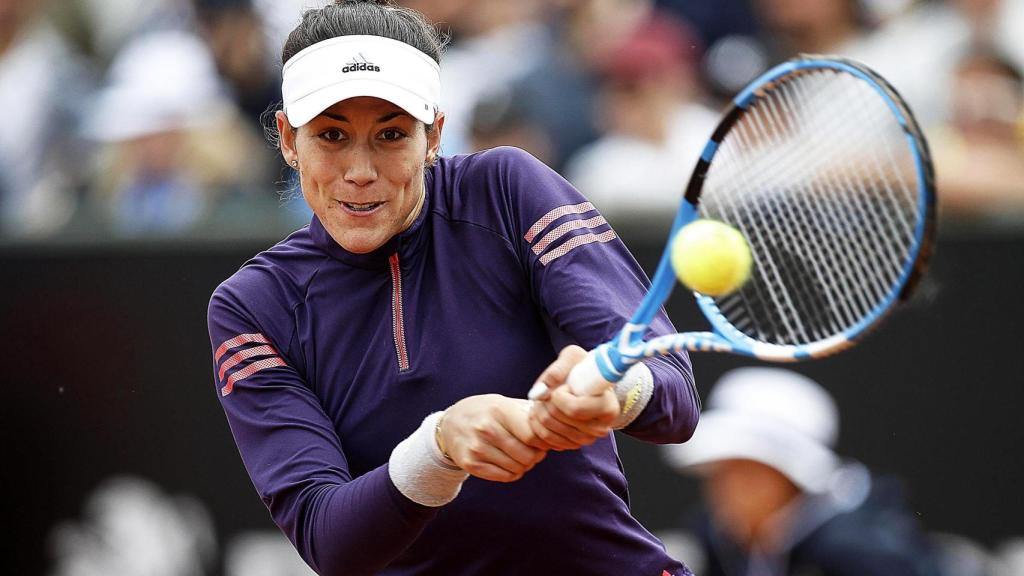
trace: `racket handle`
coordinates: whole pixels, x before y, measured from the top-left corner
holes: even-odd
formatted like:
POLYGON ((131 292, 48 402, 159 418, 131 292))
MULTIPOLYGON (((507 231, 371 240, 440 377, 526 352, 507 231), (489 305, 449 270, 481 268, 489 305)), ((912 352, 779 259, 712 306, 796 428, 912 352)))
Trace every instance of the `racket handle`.
POLYGON ((603 378, 597 364, 594 350, 590 351, 587 355, 585 359, 573 367, 568 376, 567 381, 571 391, 577 396, 598 395, 602 393, 606 389, 614 385, 603 378))

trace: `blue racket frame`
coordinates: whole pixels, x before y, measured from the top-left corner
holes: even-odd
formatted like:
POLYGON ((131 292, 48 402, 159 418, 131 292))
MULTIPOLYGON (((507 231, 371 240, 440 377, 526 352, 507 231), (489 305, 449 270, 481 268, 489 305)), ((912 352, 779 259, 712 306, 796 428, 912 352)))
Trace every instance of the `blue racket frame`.
POLYGON ((672 226, 649 291, 630 320, 612 340, 594 349, 595 360, 602 377, 611 382, 619 381, 630 366, 643 358, 679 350, 729 352, 777 362, 796 361, 827 356, 852 346, 884 318, 897 302, 907 299, 926 267, 935 227, 934 210, 936 199, 932 166, 926 142, 911 112, 891 85, 868 68, 851 60, 831 57, 803 56, 776 66, 753 81, 734 98, 729 109, 705 146, 692 176, 672 226), (815 69, 840 70, 864 81, 879 93, 901 125, 914 158, 919 184, 914 242, 899 278, 882 301, 858 323, 839 334, 815 342, 799 345, 781 345, 759 341, 741 332, 727 320, 711 297, 695 293, 697 304, 711 324, 712 331, 680 333, 662 336, 644 342, 644 335, 651 321, 671 294, 677 282, 670 255, 672 240, 681 228, 699 218, 699 196, 711 162, 728 131, 757 98, 758 91, 786 76, 815 69))

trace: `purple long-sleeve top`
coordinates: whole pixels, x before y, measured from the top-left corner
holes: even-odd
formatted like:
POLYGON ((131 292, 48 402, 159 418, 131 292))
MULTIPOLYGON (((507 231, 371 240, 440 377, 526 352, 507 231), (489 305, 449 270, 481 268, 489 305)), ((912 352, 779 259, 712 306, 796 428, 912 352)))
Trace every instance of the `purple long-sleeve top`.
MULTIPOLYGON (((410 501, 393 486, 387 471, 391 450, 427 416, 471 395, 494 393, 521 398, 562 347, 572 342, 588 349, 608 339, 624 324, 644 294, 648 280, 610 226, 573 187, 537 160, 515 148, 500 148, 476 154, 443 159, 427 170, 425 206, 410 228, 370 254, 353 254, 336 243, 317 220, 251 260, 215 290, 208 311, 217 392, 248 473, 274 520, 313 568, 323 575, 528 574, 679 576, 690 572, 630 515, 626 482, 612 435, 577 451, 554 452, 517 482, 505 484, 470 477, 453 503, 434 509, 410 501)), ((655 378, 654 394, 647 407, 624 432, 641 439, 661 443, 685 441, 693 433, 699 410, 688 357, 682 354, 646 360, 655 378)), ((674 332, 664 313, 651 326, 655 333, 674 332)))

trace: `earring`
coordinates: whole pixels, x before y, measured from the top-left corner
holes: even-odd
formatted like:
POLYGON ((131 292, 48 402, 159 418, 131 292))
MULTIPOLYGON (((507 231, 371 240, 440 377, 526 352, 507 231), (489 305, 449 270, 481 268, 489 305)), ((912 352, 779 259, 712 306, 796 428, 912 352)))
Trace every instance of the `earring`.
POLYGON ((298 163, 297 159, 293 159, 290 163, 290 164, 294 169, 298 169, 298 163))

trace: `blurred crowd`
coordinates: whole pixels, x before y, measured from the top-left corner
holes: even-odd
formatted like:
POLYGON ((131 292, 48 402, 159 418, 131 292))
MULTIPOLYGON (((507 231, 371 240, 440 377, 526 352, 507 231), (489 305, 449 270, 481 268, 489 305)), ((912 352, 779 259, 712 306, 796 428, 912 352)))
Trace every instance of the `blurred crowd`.
POLYGON ((48 543, 53 561, 49 576, 117 575, 122 576, 202 576, 208 574, 221 574, 225 576, 316 576, 281 533, 276 531, 250 531, 219 537, 212 513, 207 504, 192 495, 170 493, 157 483, 145 477, 117 474, 104 479, 85 499, 80 517, 63 520, 50 530, 48 543))
POLYGON ((1024 545, 1019 537, 1008 538, 991 549, 959 534, 930 531, 913 512, 904 481, 897 475, 873 471, 869 466, 836 450, 840 429, 840 408, 826 388, 803 374, 778 367, 739 367, 726 372, 713 386, 702 409, 700 424, 689 442, 661 446, 666 463, 680 473, 699 479, 702 497, 677 526, 658 534, 672 553, 685 560, 694 572, 703 576, 1018 576, 1024 573, 1024 545))
MULTIPOLYGON (((451 155, 504 144, 522 147, 556 168, 613 220, 661 211, 674 205, 724 102, 758 73, 797 53, 835 53, 861 60, 890 80, 909 102, 928 136, 936 166, 943 219, 981 227, 1024 225, 1024 21, 1024 0, 469 0, 409 0, 401 3, 422 11, 451 38, 443 63, 444 153, 451 155)), ((279 105, 280 45, 305 8, 328 0, 0 0, 0 104, 6 115, 6 129, 0 132, 0 239, 40 239, 277 236, 308 221, 310 213, 294 190, 293 177, 263 133, 269 112, 279 105)))

